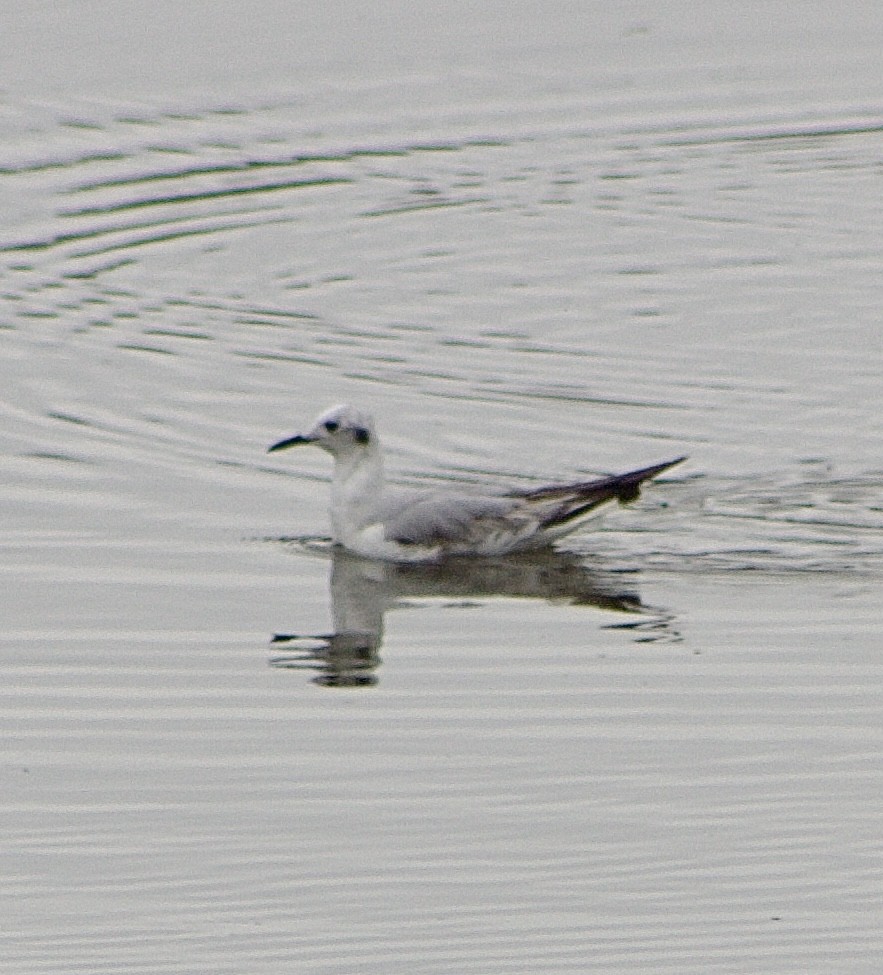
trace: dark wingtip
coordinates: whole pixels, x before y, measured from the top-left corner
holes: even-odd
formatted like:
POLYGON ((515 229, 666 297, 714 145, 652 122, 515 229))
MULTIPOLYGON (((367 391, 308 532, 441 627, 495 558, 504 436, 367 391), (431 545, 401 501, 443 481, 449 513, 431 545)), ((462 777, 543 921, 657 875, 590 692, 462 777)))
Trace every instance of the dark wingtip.
POLYGON ((688 455, 682 455, 668 462, 658 465, 660 474, 661 472, 684 462, 689 459, 688 455))
POLYGON ((688 459, 687 455, 683 455, 670 461, 626 473, 614 479, 617 483, 615 489, 615 496, 619 502, 624 504, 635 500, 639 497, 642 484, 688 459))

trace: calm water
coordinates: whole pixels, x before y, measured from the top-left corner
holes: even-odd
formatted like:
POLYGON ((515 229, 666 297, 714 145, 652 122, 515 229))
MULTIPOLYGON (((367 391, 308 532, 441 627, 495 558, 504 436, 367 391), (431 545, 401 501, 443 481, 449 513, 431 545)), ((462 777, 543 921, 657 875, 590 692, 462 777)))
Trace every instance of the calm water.
POLYGON ((28 4, 9 12, 0 45, 0 413, 3 728, 0 970, 14 972, 603 973, 877 973, 883 960, 883 723, 880 589, 883 581, 882 279, 883 20, 873 3, 724 5, 537 3, 294 7, 269 0, 242 9, 91 1, 40 14, 28 4), (454 567, 392 568, 333 554, 325 543, 328 459, 316 451, 267 457, 265 447, 342 399, 376 412, 394 478, 409 483, 534 484, 690 455, 691 460, 562 553, 454 567))

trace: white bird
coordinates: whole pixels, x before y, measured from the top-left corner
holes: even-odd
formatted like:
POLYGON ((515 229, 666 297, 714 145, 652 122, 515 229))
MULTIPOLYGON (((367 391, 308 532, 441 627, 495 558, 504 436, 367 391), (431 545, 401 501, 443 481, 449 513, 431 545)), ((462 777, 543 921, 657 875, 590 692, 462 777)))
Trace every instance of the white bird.
POLYGON ((371 414, 343 404, 320 415, 309 432, 282 439, 268 448, 269 453, 311 443, 330 453, 334 460, 330 511, 334 542, 363 557, 398 562, 430 562, 449 556, 496 556, 516 551, 542 547, 576 530, 596 514, 598 507, 614 500, 625 503, 637 498, 640 485, 687 458, 683 457, 619 475, 587 481, 493 494, 411 489, 385 484, 382 453, 371 414))

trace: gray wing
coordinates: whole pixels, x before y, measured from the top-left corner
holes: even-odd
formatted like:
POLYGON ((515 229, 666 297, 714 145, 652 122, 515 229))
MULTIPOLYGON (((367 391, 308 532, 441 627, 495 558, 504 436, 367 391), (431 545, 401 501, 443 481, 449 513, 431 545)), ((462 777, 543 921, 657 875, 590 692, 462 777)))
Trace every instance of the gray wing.
POLYGON ((456 547, 480 545, 492 536, 520 534, 530 527, 536 529, 536 520, 524 512, 522 499, 504 496, 460 495, 422 493, 389 500, 384 513, 385 538, 402 544, 434 546, 439 545, 456 547))
POLYGON ((386 539, 405 545, 434 547, 441 546, 450 550, 501 551, 528 546, 566 534, 576 528, 600 507, 614 500, 624 503, 637 499, 641 484, 686 459, 682 457, 665 463, 587 482, 580 482, 515 492, 500 496, 399 491, 389 492, 384 501, 382 515, 386 539))

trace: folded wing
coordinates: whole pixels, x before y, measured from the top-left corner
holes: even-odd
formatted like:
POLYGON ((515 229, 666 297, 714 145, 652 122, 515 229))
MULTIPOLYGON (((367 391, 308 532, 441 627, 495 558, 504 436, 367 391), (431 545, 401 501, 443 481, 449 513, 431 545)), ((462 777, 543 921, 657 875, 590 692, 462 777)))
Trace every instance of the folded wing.
POLYGON ((500 496, 435 494, 430 492, 402 495, 393 500, 383 517, 386 538, 401 545, 437 548, 453 553, 501 554, 510 551, 544 544, 577 529, 581 523, 594 515, 596 509, 610 501, 629 502, 638 497, 641 484, 684 460, 682 456, 674 460, 618 475, 588 481, 515 492, 500 496))

